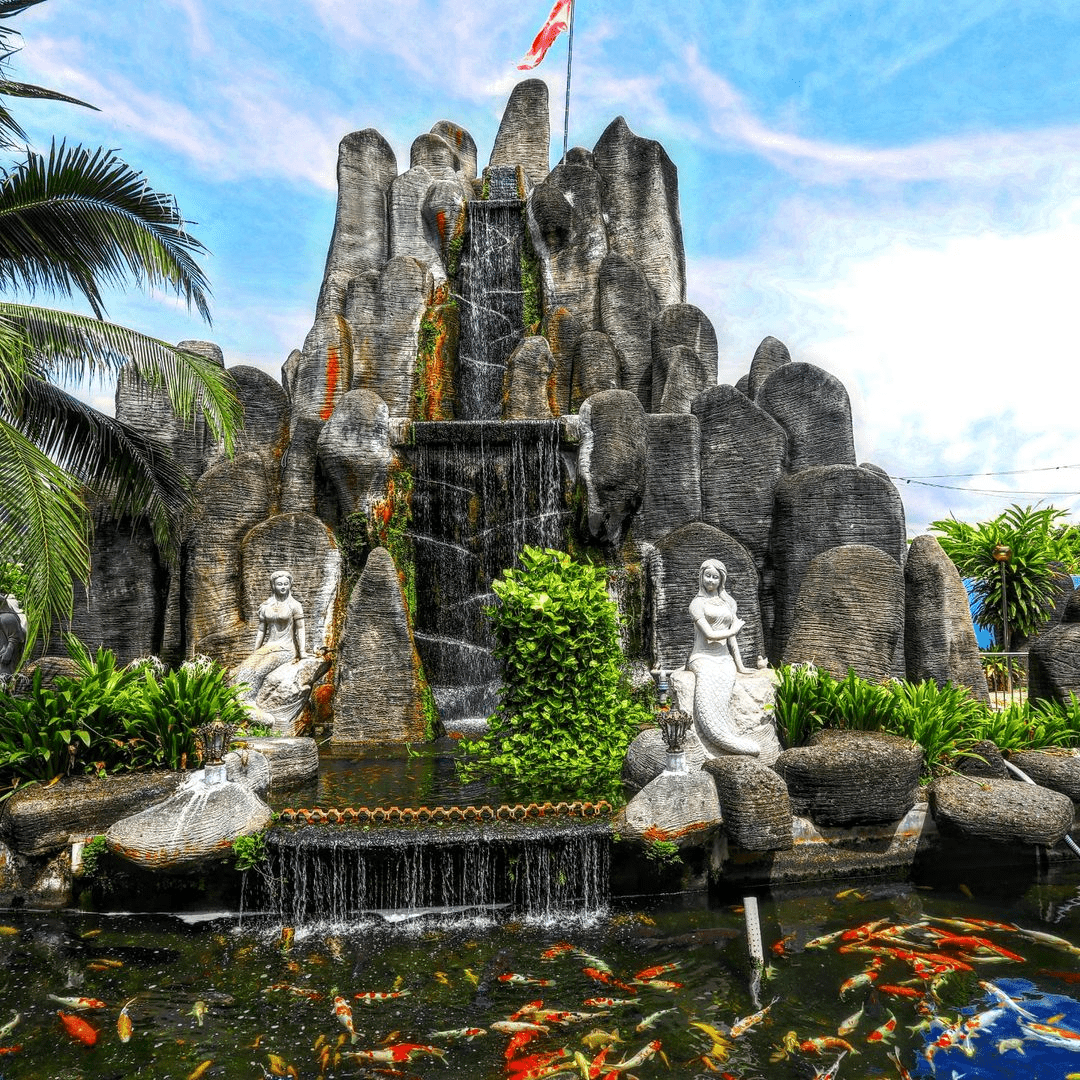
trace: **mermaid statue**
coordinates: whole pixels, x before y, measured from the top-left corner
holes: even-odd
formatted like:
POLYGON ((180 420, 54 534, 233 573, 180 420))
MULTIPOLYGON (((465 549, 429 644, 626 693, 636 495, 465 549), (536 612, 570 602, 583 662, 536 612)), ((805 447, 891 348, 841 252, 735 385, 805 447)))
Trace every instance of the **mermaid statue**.
POLYGON ((727 572, 723 562, 708 558, 701 566, 699 573, 699 591, 688 607, 694 624, 695 640, 687 667, 695 676, 693 711, 695 729, 706 751, 757 756, 761 752, 757 741, 737 733, 731 714, 731 700, 737 673, 751 674, 740 654, 737 635, 745 624, 737 615, 736 601, 726 590, 727 572))

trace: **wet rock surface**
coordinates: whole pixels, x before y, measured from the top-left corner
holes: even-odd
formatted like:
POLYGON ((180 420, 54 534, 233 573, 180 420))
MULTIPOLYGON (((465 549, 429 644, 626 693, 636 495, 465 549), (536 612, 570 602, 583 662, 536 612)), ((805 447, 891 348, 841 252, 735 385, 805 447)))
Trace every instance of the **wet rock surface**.
POLYGON ((730 841, 745 850, 774 851, 790 849, 793 845, 791 804, 786 786, 780 776, 766 764, 751 758, 731 755, 707 760, 701 768, 714 779, 721 808, 724 830, 730 841))
POLYGON ((1019 781, 953 776, 937 779, 931 789, 931 808, 941 834, 959 838, 1049 846, 1059 843, 1073 825, 1074 809, 1072 800, 1062 793, 1019 781))
POLYGON ((1027 775, 1038 785, 1066 795, 1075 803, 1080 801, 1080 753, 1073 750, 1045 750, 1043 751, 1014 751, 1008 755, 1008 760, 1027 775))
POLYGON ((626 839, 636 839, 646 843, 659 841, 677 844, 680 848, 699 845, 715 832, 721 822, 721 813, 715 785, 711 777, 700 771, 682 774, 662 773, 640 790, 615 817, 612 828, 626 839))

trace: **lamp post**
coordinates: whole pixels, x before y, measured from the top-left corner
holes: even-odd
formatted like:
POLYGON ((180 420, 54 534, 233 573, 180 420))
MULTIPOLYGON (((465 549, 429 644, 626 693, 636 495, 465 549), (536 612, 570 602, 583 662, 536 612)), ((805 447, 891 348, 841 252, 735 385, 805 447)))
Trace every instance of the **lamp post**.
POLYGON ((208 724, 202 725, 196 729, 196 739, 203 757, 204 773, 207 784, 221 783, 225 780, 226 768, 222 760, 236 730, 236 725, 227 724, 219 718, 208 724))
POLYGON ((663 736, 667 749, 667 758, 666 773, 685 774, 689 771, 686 764, 684 748, 684 740, 692 725, 692 716, 680 710, 670 709, 657 712, 656 722, 663 736))
POLYGON ((1011 548, 1007 545, 999 543, 992 549, 992 557, 998 564, 1000 568, 1001 584, 1001 601, 1003 624, 1002 647, 1005 654, 1006 690, 1011 696, 1011 665, 1008 655, 1010 648, 1010 638, 1007 601, 1006 565, 1011 559, 1011 548))

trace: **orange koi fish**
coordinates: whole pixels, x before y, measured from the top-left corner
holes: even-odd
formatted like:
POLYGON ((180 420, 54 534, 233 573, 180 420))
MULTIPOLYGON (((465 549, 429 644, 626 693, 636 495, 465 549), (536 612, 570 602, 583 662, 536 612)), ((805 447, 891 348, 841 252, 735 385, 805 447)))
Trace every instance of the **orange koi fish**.
POLYGON ((351 1008, 346 1000, 341 995, 336 995, 333 1000, 333 1013, 351 1037, 351 1040, 354 1044, 358 1038, 355 1032, 351 1008))
POLYGON ((797 1044, 796 1049, 802 1053, 822 1055, 828 1051, 838 1049, 855 1054, 859 1053, 852 1045, 842 1038, 830 1036, 823 1036, 805 1040, 797 1044))
POLYGON ((894 1036, 897 1025, 897 1020, 893 1014, 889 1012, 890 1019, 885 1022, 868 1035, 866 1041, 869 1043, 880 1043, 889 1040, 894 1036))
POLYGON ((553 980, 540 978, 513 972, 507 972, 497 977, 498 981, 510 984, 519 985, 533 985, 545 987, 554 985, 553 980))
POLYGON ((467 1027, 465 1028, 453 1029, 434 1032, 430 1033, 428 1037, 442 1041, 464 1039, 469 1040, 487 1034, 486 1029, 475 1027, 467 1027))
POLYGON ((594 997, 584 1000, 583 1005, 588 1008, 607 1008, 638 1005, 638 1002, 634 999, 618 999, 610 997, 594 997))
POLYGON ((22 1044, 18 1044, 14 1045, 0 1047, 0 1055, 16 1054, 21 1052, 23 1048, 22 1044))
POLYGON ((548 948, 541 953, 541 959, 550 961, 567 952, 573 951, 574 947, 568 943, 564 942, 560 942, 548 948))
POLYGON ((65 1030, 70 1036, 88 1047, 95 1045, 98 1038, 98 1031, 80 1017, 63 1013, 62 1011, 58 1011, 58 1015, 65 1030))
POLYGON ((885 926, 888 922, 888 918, 880 918, 853 928, 851 928, 841 933, 840 938, 843 942, 848 942, 864 940, 871 938, 880 927, 885 926))
POLYGON ((792 943, 796 935, 792 933, 785 936, 770 946, 770 951, 777 956, 782 956, 786 954, 788 945, 792 943))
POLYGON ((129 1005, 136 999, 132 996, 122 1007, 118 1016, 117 1023, 117 1030, 121 1043, 127 1043, 131 1039, 133 1032, 133 1023, 128 1010, 129 1005))
POLYGON ((187 1080, 201 1080, 213 1063, 213 1059, 205 1059, 188 1075, 187 1080))
POLYGON ((878 992, 890 996, 897 997, 920 998, 924 995, 923 991, 914 987, 889 984, 878 984, 876 988, 878 992))
POLYGON ((288 952, 292 947, 295 937, 295 929, 290 926, 283 926, 280 935, 280 947, 283 952, 288 952))
POLYGON ((96 998, 82 997, 60 997, 49 993, 48 998, 70 1009, 77 1010, 101 1009, 106 1007, 106 1003, 96 998))
POLYGON ((732 1026, 730 1033, 730 1038, 734 1039, 739 1037, 752 1027, 762 1021, 768 1013, 772 1006, 780 998, 774 998, 773 1001, 758 1011, 737 1021, 732 1026))
POLYGON ((1029 1021, 1022 1021, 1020 1025, 1024 1031, 1043 1042, 1062 1048, 1066 1048, 1075 1051, 1080 1049, 1080 1033, 1056 1025, 1029 1021))
POLYGON ((678 969, 680 966, 679 962, 670 962, 643 969, 634 975, 634 981, 639 982, 650 981, 661 975, 678 969))
MULTIPOLYGON (((683 983, 655 978, 650 980, 635 981, 640 985, 669 992, 683 987, 683 983)), ((620 986, 623 984, 615 984, 620 986)))
POLYGON ((589 966, 585 966, 582 970, 585 975, 593 979, 606 985, 611 985, 630 993, 633 994, 637 992, 634 988, 616 978, 609 972, 589 966))
POLYGON ((846 980, 839 988, 839 994, 842 999, 849 992, 858 988, 874 983, 879 976, 882 965, 880 958, 876 958, 868 968, 846 980))
POLYGON ((354 999, 367 1006, 393 999, 409 996, 411 992, 407 989, 387 992, 371 991, 360 992, 354 995, 354 999))
POLYGON ((504 1053, 505 1060, 509 1063, 528 1042, 535 1038, 538 1033, 536 1030, 522 1030, 512 1034, 511 1038, 504 1053))

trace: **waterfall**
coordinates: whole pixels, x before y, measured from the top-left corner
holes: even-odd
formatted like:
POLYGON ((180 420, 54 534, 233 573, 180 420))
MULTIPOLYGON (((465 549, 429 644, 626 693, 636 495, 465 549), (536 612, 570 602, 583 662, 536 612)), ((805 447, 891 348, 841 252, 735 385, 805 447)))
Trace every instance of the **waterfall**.
POLYGON ((378 829, 368 832, 342 827, 309 826, 292 831, 273 829, 267 836, 268 859, 261 873, 262 896, 255 898, 289 925, 302 926, 321 921, 344 925, 373 912, 402 916, 449 909, 491 914, 498 910, 538 920, 601 914, 609 900, 610 830, 606 824, 576 824, 569 826, 505 824, 463 828, 378 829))
POLYGON ((498 666, 491 652, 493 640, 484 609, 495 601, 490 582, 506 568, 513 567, 523 546, 561 547, 566 523, 558 421, 420 423, 413 425, 414 482, 411 526, 416 565, 417 610, 413 634, 443 722, 452 728, 458 720, 489 716, 497 703, 498 666))
POLYGON ((468 207, 469 224, 461 265, 459 301, 461 316, 456 395, 459 418, 466 420, 495 420, 501 416, 503 381, 507 359, 524 337, 521 268, 523 240, 523 203, 516 199, 470 200, 468 207))

